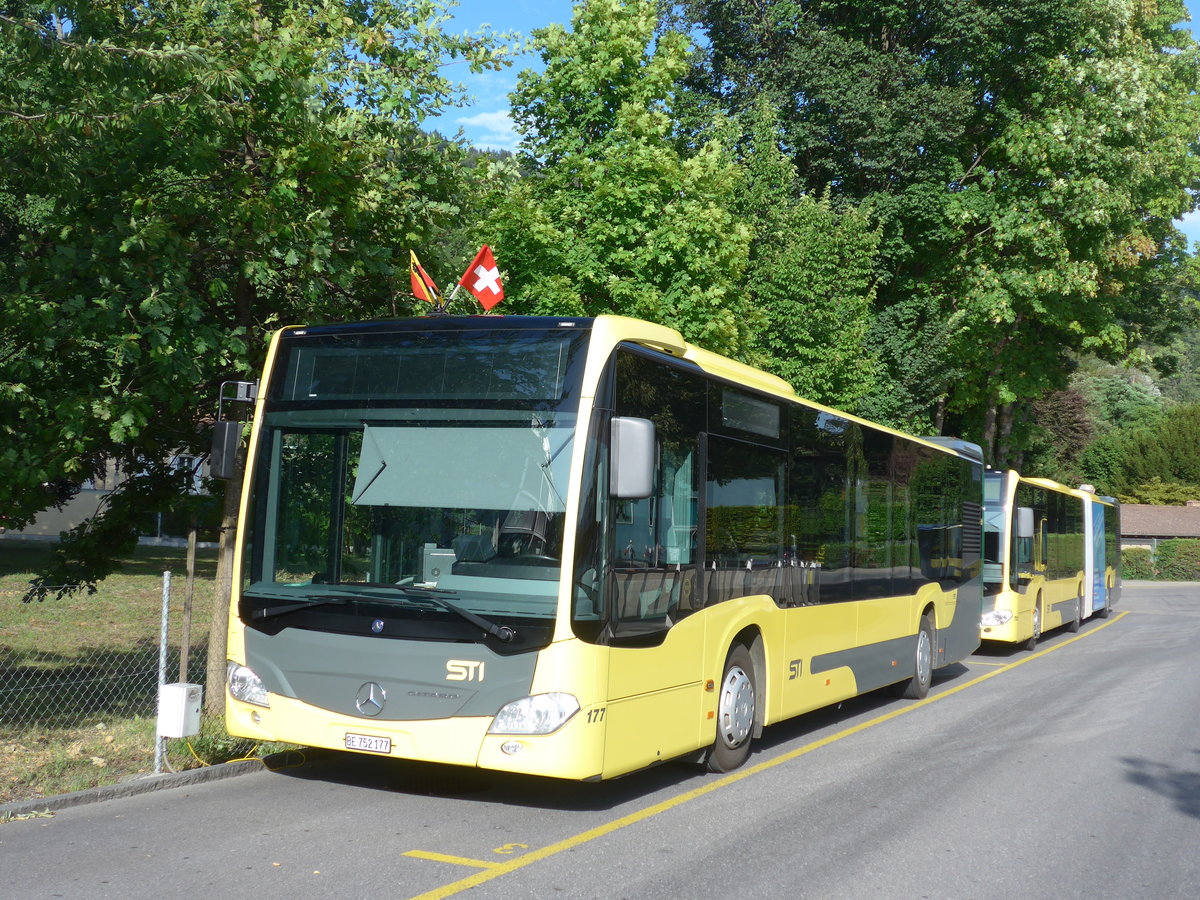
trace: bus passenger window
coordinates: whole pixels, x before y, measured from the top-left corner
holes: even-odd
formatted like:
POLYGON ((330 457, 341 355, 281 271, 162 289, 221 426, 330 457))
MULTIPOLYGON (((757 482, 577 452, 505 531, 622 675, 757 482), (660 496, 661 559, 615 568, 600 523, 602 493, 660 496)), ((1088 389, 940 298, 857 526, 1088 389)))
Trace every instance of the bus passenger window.
POLYGON ((784 596, 786 551, 783 536, 783 516, 784 454, 753 444, 709 435, 708 440, 708 460, 706 486, 705 558, 704 563, 706 603, 713 604, 738 597, 762 594, 778 599, 784 596))

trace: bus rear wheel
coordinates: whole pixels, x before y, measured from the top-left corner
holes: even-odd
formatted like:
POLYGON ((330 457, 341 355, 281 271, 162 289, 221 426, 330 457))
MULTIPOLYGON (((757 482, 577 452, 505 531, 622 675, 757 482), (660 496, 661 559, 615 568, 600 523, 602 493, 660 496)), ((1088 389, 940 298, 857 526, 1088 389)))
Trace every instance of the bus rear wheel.
POLYGON ((1081 595, 1077 600, 1076 616, 1068 626, 1068 630, 1073 633, 1079 632, 1084 616, 1084 599, 1081 595))
POLYGON ((922 617, 917 637, 913 663, 913 676, 894 685, 893 690, 896 696, 912 699, 921 699, 927 695, 932 682, 933 661, 936 642, 936 631, 931 616, 927 614, 922 617))
POLYGON ((711 772, 728 772, 741 766, 748 756, 752 737, 756 704, 756 686, 753 662, 747 648, 740 644, 735 644, 728 654, 719 688, 717 707, 717 736, 707 755, 706 764, 711 772))

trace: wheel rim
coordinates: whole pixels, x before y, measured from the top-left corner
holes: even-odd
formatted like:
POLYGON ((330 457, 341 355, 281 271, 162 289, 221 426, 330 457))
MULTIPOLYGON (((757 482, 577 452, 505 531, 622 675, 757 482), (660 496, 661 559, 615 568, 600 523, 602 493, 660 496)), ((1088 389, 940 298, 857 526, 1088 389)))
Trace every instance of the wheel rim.
POLYGON ((932 643, 928 632, 923 629, 919 632, 916 659, 917 677, 922 684, 930 681, 932 669, 932 643))
POLYGON ((1033 614, 1033 634, 1034 638, 1040 637, 1041 632, 1040 619, 1040 609, 1036 605, 1033 614))
POLYGON ((726 745, 732 748, 741 745, 749 735, 753 724, 754 706, 754 685, 747 673, 739 666, 732 666, 723 680, 718 709, 721 734, 726 745))

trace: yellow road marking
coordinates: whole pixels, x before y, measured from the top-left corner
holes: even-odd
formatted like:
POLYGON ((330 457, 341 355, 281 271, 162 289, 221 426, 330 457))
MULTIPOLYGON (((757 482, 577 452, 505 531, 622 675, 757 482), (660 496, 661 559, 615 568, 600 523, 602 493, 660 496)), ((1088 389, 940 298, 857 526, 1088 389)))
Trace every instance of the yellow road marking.
POLYGON ((403 855, 418 858, 484 869, 493 869, 501 867, 503 863, 479 860, 463 857, 417 850, 406 851, 403 855))
POLYGON ((967 661, 967 664, 974 666, 974 665, 996 667, 1004 667, 1010 664, 1007 663, 991 662, 971 659, 967 661))
MULTIPOLYGON (((1121 612, 1100 625, 961 684, 800 747, 779 756, 739 770, 694 789, 531 852, 511 861, 494 864, 448 858, 465 864, 479 866, 487 870, 416 896, 411 900, 440 900, 632 825, 638 823, 744 779, 768 770, 836 742, 960 692, 1091 635, 1122 619, 1129 612, 1121 612)), ((407 855, 421 855, 431 859, 437 855, 410 851, 407 855)))

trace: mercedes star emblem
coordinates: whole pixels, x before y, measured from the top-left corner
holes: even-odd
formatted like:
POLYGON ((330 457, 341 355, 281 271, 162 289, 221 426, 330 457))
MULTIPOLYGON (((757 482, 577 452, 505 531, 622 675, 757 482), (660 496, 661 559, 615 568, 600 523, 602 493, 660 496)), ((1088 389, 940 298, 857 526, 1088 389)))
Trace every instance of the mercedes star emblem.
POLYGON ((366 716, 377 716, 383 709, 386 698, 386 693, 382 686, 374 682, 366 682, 358 689, 356 700, 356 706, 360 713, 366 716))

